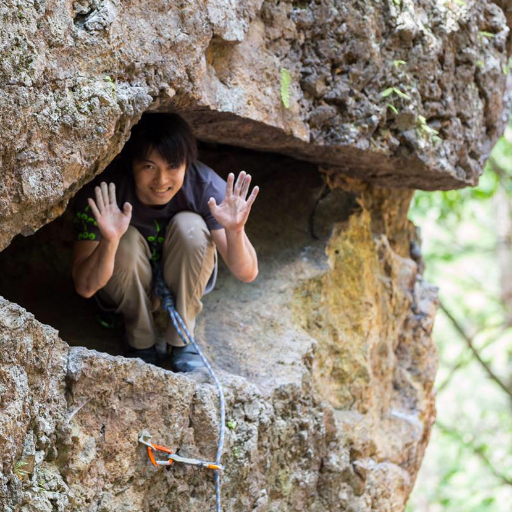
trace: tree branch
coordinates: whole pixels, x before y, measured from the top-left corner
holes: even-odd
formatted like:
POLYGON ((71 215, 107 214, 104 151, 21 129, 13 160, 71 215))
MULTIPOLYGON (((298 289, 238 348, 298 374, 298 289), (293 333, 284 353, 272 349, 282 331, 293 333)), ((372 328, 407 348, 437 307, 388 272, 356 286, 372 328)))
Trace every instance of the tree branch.
POLYGON ((459 323, 451 314, 445 307, 441 301, 440 306, 442 310, 450 320, 455 328, 460 334, 463 338, 477 360, 486 372, 495 383, 512 399, 512 390, 505 384, 501 380, 492 370, 490 367, 490 365, 483 360, 477 350, 474 346, 472 338, 468 335, 459 323))
POLYGON ((482 445, 477 445, 473 443, 465 441, 463 435, 459 431, 451 429, 437 420, 436 420, 435 424, 442 432, 458 441, 471 450, 474 454, 478 456, 497 478, 500 479, 503 484, 510 485, 512 486, 512 480, 506 476, 497 471, 490 460, 485 454, 485 451, 482 445))
MULTIPOLYGON (((456 371, 465 366, 472 360, 472 356, 466 356, 465 352, 458 360, 454 366, 451 369, 448 375, 444 381, 436 388, 436 393, 439 394, 444 390, 451 380, 456 371)), ((475 333, 473 337, 480 334, 488 329, 500 329, 500 331, 496 334, 494 338, 489 340, 480 347, 480 350, 483 350, 497 341, 504 331, 510 327, 504 321, 499 324, 491 325, 487 325, 481 328, 475 333)))

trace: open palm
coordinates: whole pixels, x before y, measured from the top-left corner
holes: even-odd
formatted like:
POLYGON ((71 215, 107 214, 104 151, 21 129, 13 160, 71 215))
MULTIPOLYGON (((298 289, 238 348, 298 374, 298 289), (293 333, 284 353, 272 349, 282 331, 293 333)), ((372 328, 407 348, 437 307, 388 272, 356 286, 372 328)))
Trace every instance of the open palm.
POLYGON ((132 207, 130 203, 125 204, 122 212, 117 205, 114 182, 109 184, 108 188, 106 183, 102 182, 100 187, 95 187, 96 202, 91 198, 87 199, 89 204, 97 222, 101 234, 104 239, 111 241, 119 240, 129 227, 132 213, 132 207))
POLYGON ((218 206, 213 196, 208 202, 211 212, 215 219, 227 230, 241 231, 244 227, 255 199, 259 191, 259 187, 254 187, 250 196, 247 198, 248 192, 252 177, 243 171, 239 175, 235 185, 234 185, 234 174, 230 173, 228 177, 225 198, 218 206))

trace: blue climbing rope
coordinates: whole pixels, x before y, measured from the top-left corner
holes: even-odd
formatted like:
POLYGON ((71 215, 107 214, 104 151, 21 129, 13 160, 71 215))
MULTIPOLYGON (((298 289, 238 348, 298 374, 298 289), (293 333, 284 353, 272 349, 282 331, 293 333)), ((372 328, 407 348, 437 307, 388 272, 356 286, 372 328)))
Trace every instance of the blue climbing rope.
MULTIPOLYGON (((155 294, 161 301, 162 308, 169 313, 170 318, 177 332, 185 345, 192 343, 209 372, 217 388, 220 406, 220 423, 219 440, 216 458, 216 463, 221 466, 221 460, 224 441, 225 421, 225 401, 222 387, 212 367, 202 352, 177 311, 174 298, 171 292, 167 286, 163 277, 161 267, 158 262, 152 262, 155 294)), ((216 498, 216 511, 221 512, 220 479, 220 475, 219 470, 214 470, 215 476, 216 498)))

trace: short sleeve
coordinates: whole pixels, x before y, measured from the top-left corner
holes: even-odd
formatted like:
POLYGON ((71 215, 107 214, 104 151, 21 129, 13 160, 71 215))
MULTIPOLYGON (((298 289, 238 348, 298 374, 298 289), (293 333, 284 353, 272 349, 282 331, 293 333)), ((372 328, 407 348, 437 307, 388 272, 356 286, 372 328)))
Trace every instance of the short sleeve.
POLYGON ((88 198, 94 198, 93 188, 92 184, 88 184, 78 193, 74 200, 74 209, 73 226, 77 233, 77 241, 85 240, 100 241, 101 235, 96 220, 88 203, 88 198))
POLYGON ((214 217, 211 213, 208 202, 211 197, 215 198, 217 204, 220 204, 224 200, 226 188, 226 181, 216 174, 217 173, 212 172, 210 181, 205 189, 205 191, 202 202, 200 214, 204 219, 210 231, 214 230, 223 229, 223 227, 214 217))

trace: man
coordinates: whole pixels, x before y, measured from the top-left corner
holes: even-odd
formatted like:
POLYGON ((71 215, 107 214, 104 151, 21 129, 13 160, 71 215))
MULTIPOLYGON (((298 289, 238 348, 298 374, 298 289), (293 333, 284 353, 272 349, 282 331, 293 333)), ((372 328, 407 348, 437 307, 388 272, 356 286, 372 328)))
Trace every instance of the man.
MULTIPOLYGON (((76 291, 85 298, 95 296, 103 308, 110 308, 123 316, 125 327, 126 356, 141 358, 148 362, 156 363, 156 334, 152 313, 158 307, 152 295, 152 261, 162 265, 164 279, 175 296, 177 309, 189 330, 193 332, 196 317, 202 308, 201 297, 213 287, 216 275, 217 249, 232 273, 243 282, 252 282, 258 274, 257 255, 244 230, 252 206, 259 190, 256 186, 248 198, 251 176, 242 171, 236 180, 231 172, 226 183, 211 169, 197 160, 196 140, 186 122, 176 114, 145 114, 133 130, 129 141, 103 181, 95 180, 80 193, 77 199, 77 211, 74 223, 79 232, 74 248, 72 273, 76 291)), ((202 361, 192 345, 185 346, 170 321, 164 334, 173 371, 187 372, 203 366, 202 361)))

